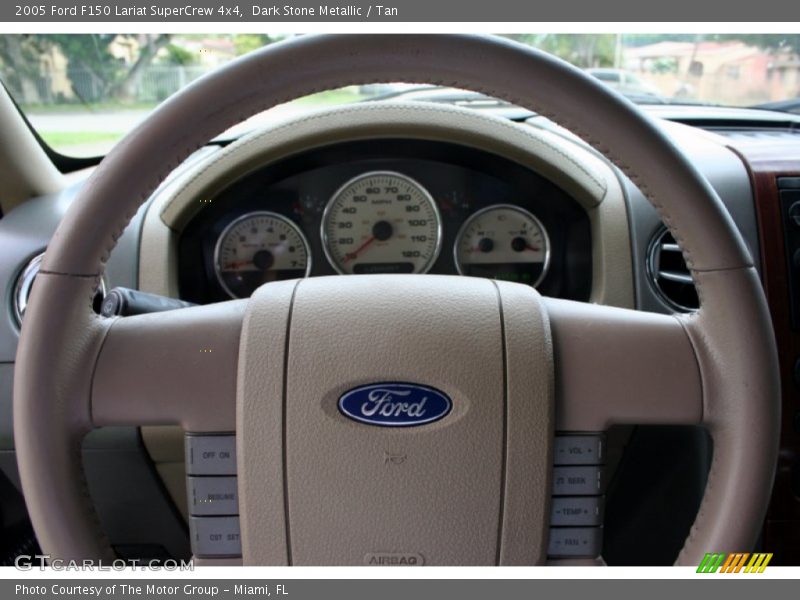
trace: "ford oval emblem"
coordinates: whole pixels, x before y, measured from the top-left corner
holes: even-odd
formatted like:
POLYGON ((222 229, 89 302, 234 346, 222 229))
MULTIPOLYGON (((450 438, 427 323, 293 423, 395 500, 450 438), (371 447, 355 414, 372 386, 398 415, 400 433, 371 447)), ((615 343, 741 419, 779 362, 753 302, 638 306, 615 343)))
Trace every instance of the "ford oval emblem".
POLYGON ((440 420, 450 412, 452 405, 450 398, 442 392, 427 386, 409 383, 377 383, 358 387, 348 391, 341 396, 338 403, 340 412, 347 417, 358 422, 384 427, 406 427, 423 425, 440 420))

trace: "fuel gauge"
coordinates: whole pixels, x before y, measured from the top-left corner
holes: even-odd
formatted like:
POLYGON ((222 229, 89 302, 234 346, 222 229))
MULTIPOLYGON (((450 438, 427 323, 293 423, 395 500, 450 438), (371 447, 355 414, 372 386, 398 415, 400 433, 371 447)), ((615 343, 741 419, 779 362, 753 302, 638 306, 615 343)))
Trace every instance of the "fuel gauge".
POLYGON ((550 248, 548 235, 540 220, 528 211, 513 205, 500 204, 487 207, 473 214, 463 225, 457 236, 454 249, 455 261, 459 273, 464 275, 512 281, 535 286, 539 284, 546 274, 549 266, 550 248))
POLYGON ((223 289, 233 298, 247 298, 262 284, 273 281, 306 277, 310 269, 311 261, 308 243, 302 232, 294 222, 277 213, 262 211, 245 214, 228 225, 218 239, 215 251, 215 268, 218 280, 223 289))

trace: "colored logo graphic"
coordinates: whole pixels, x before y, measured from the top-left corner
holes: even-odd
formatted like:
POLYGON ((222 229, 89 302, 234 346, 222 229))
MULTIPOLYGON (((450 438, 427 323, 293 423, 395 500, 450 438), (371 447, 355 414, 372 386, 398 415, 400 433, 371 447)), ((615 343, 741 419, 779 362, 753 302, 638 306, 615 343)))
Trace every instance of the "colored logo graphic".
POLYGON ((697 569, 696 573, 763 573, 773 556, 773 553, 706 553, 703 559, 697 569))
POLYGON ((452 405, 450 398, 443 393, 431 387, 409 383, 379 383, 359 387, 346 392, 339 400, 339 410, 348 418, 367 424, 385 427, 402 427, 415 426, 434 422, 444 417, 450 412, 452 405))

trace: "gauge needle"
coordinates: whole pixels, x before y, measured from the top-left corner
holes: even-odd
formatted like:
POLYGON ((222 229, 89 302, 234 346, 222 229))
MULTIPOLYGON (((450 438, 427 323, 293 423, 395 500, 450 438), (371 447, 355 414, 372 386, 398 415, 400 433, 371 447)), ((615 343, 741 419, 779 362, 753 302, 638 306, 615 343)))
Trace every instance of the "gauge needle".
POLYGON ((375 241, 376 237, 373 235, 368 239, 360 246, 352 252, 347 254, 344 258, 342 262, 346 263, 357 258, 360 253, 365 249, 373 242, 375 241))
POLYGON ((225 270, 235 270, 248 265, 253 262, 249 260, 242 260, 225 265, 225 270))
POLYGON ((539 247, 529 246, 531 245, 526 245, 525 249, 527 250, 534 251, 539 251, 540 249, 539 247))

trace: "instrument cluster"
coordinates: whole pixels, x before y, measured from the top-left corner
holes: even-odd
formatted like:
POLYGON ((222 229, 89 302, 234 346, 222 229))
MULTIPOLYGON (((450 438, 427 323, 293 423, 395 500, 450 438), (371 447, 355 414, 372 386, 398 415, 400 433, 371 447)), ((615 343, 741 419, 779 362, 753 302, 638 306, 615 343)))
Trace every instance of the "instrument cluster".
POLYGON ((185 228, 179 242, 179 283, 183 299, 201 303, 248 297, 263 283, 326 274, 423 273, 455 274, 513 281, 537 287, 543 294, 587 300, 591 283, 591 238, 588 216, 578 203, 554 184, 525 167, 483 151, 439 142, 416 140, 370 140, 321 148, 245 174, 217 195, 185 228))

